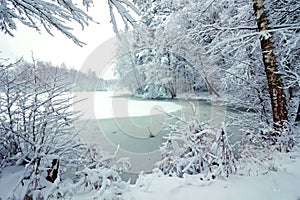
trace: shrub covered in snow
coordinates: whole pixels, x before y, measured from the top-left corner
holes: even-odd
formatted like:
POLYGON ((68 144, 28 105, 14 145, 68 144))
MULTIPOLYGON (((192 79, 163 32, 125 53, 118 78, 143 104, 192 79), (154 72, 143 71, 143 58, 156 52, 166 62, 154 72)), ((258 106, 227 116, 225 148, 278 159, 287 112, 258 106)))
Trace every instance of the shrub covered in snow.
POLYGON ((271 171, 277 171, 280 163, 280 156, 282 152, 290 152, 297 143, 297 139, 295 137, 296 130, 289 129, 293 126, 287 126, 279 132, 270 127, 267 124, 261 123, 260 124, 252 125, 252 129, 245 127, 247 129, 242 131, 244 135, 240 142, 239 167, 239 173, 244 175, 259 174, 265 174, 271 171))
MULTIPOLYGON (((112 155, 107 154, 95 146, 86 146, 85 151, 81 151, 82 155, 77 158, 80 162, 74 164, 73 168, 67 167, 61 167, 57 165, 52 169, 57 170, 57 177, 52 181, 48 180, 50 166, 46 167, 41 167, 38 174, 30 172, 34 169, 34 165, 26 165, 23 176, 20 179, 18 184, 10 196, 11 199, 21 199, 25 197, 29 199, 71 199, 78 196, 87 198, 88 199, 103 199, 107 200, 111 199, 115 200, 122 199, 122 194, 126 191, 127 185, 126 183, 122 181, 116 169, 128 169, 130 166, 128 160, 124 159, 116 160, 116 154, 112 155), (64 173, 63 172, 64 170, 70 170, 64 173)), ((41 166, 47 166, 47 163, 42 163, 41 166)))
POLYGON ((40 66, 36 63, 31 64, 22 61, 6 66, 1 65, 0 82, 1 80, 0 113, 0 153, 1 161, 0 166, 15 165, 25 165, 24 171, 11 195, 11 199, 32 199, 67 198, 79 192, 91 193, 96 195, 99 194, 106 199, 117 199, 126 185, 122 182, 116 170, 130 167, 129 161, 125 159, 115 160, 116 155, 108 155, 95 146, 88 146, 82 143, 76 133, 74 125, 75 120, 77 119, 71 109, 72 103, 72 97, 70 91, 73 86, 72 81, 68 80, 53 67, 48 70, 46 66, 40 66))
POLYGON ((236 160, 234 156, 232 147, 228 138, 227 133, 223 127, 221 130, 207 129, 202 128, 198 120, 193 120, 189 122, 181 121, 178 125, 168 127, 170 134, 166 137, 166 141, 161 148, 162 153, 161 156, 161 161, 157 162, 157 167, 166 175, 183 177, 184 174, 203 174, 203 179, 213 179, 221 176, 226 177, 236 171, 236 160))
POLYGON ((121 180, 121 178, 116 170, 128 169, 130 167, 130 163, 125 159, 116 160, 116 154, 112 155, 108 155, 96 146, 91 146, 85 150, 88 150, 82 157, 82 159, 85 159, 79 170, 73 172, 68 174, 68 176, 56 181, 51 185, 45 189, 42 194, 44 199, 50 198, 51 199, 59 199, 57 198, 71 199, 78 196, 87 198, 88 199, 98 199, 113 200, 122 199, 122 194, 127 190, 127 184, 121 180))

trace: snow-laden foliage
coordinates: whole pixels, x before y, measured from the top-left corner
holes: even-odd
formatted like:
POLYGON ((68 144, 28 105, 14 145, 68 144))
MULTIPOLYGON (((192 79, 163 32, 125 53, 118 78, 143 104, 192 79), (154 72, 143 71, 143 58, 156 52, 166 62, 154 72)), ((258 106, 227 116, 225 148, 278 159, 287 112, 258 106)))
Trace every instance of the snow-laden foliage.
POLYGON ((54 67, 51 72, 49 69, 37 66, 36 63, 32 64, 20 60, 16 63, 6 66, 2 65, 1 76, 1 108, 0 112, 1 122, 1 141, 6 152, 3 155, 8 158, 8 162, 15 160, 20 163, 33 161, 39 157, 39 154, 57 154, 57 151, 68 153, 72 148, 72 146, 77 147, 74 141, 75 133, 71 136, 68 134, 74 132, 72 112, 70 111, 72 95, 68 93, 73 86, 71 81, 64 77, 64 74, 58 74, 58 71, 54 67), (62 149, 66 144, 68 148, 62 149))
POLYGON ((199 121, 196 119, 188 121, 182 119, 177 125, 167 125, 167 129, 171 133, 165 138, 166 140, 161 148, 161 161, 157 162, 157 167, 166 175, 183 177, 184 173, 191 175, 196 174, 201 174, 204 180, 210 180, 219 177, 227 177, 231 174, 236 172, 236 161, 231 143, 228 135, 224 127, 220 129, 205 128, 201 126, 199 121))
POLYGON ((257 124, 253 120, 253 115, 252 117, 248 115, 248 119, 244 115, 239 121, 244 128, 240 130, 243 135, 239 143, 239 173, 244 175, 257 174, 264 174, 270 171, 275 171, 279 168, 280 162, 279 152, 288 152, 293 151, 294 146, 299 142, 299 138, 297 139, 297 135, 292 133, 296 133, 300 130, 290 130, 291 126, 286 124, 285 128, 280 131, 276 131, 271 127, 262 122, 257 124))
MULTIPOLYGON (((189 60, 194 67, 204 78, 202 82, 206 80, 207 84, 219 94, 226 93, 226 98, 231 100, 232 105, 241 106, 250 108, 254 105, 265 106, 256 95, 260 95, 266 86, 261 79, 254 79, 255 74, 262 75, 263 71, 259 55, 260 50, 259 43, 255 42, 256 35, 255 30, 255 20, 252 13, 252 4, 248 2, 227 0, 222 2, 208 1, 190 1, 183 9, 173 13, 166 21, 164 26, 161 30, 157 30, 156 40, 160 41, 156 45, 172 43, 171 48, 177 47, 177 52, 183 49, 187 52, 185 57, 189 60), (193 58, 201 55, 201 59, 193 58), (194 56, 193 52, 197 52, 196 56, 194 56)), ((223 94, 220 98, 224 98, 223 94)))
POLYGON ((146 1, 142 3, 137 1, 137 4, 141 11, 140 29, 137 30, 138 34, 128 35, 128 37, 123 38, 123 43, 120 47, 120 51, 121 57, 117 59, 116 72, 119 75, 124 79, 124 75, 128 74, 135 71, 140 75, 138 80, 136 79, 131 79, 131 84, 136 88, 140 89, 136 94, 144 96, 146 98, 173 98, 182 93, 191 93, 206 90, 206 86, 198 66, 191 64, 184 55, 190 50, 182 51, 182 39, 174 38, 173 32, 167 29, 166 24, 168 17, 171 17, 172 13, 181 9, 187 2, 178 1, 174 2, 158 1, 146 1), (124 60, 126 63, 126 67, 124 67, 124 60), (159 91, 159 95, 154 94, 159 91), (157 73, 158 70, 162 73, 157 73))
POLYGON ((28 63, 22 60, 17 62, 9 65, 1 65, 0 82, 1 80, 0 113, 1 122, 0 127, 0 145, 1 167, 9 165, 25 165, 24 171, 11 195, 11 199, 24 199, 22 198, 42 199, 67 197, 79 191, 96 194, 102 194, 111 199, 120 195, 125 185, 121 181, 116 171, 131 168, 127 159, 115 160, 116 155, 108 155, 101 151, 99 148, 83 144, 76 133, 74 121, 77 119, 71 109, 73 101, 71 91, 74 82, 69 80, 65 74, 59 74, 58 69, 52 67, 48 68, 40 62, 28 63), (70 182, 66 182, 69 178, 73 185, 73 192, 68 191, 70 182), (92 190, 89 185, 94 187, 92 190))
POLYGON ((125 0, 108 0, 109 10, 110 10, 111 22, 112 23, 114 32, 116 33, 119 38, 120 36, 120 31, 118 27, 118 25, 117 18, 116 18, 114 10, 116 10, 121 18, 124 25, 125 32, 126 30, 127 32, 129 28, 129 24, 135 28, 135 29, 139 29, 139 27, 137 21, 134 16, 135 15, 140 15, 140 11, 139 10, 131 1, 125 0))
POLYGON ((58 74, 56 69, 50 71, 45 68, 37 67, 35 61, 32 65, 21 60, 16 63, 6 66, 2 65, 1 90, 1 108, 0 112, 1 122, 0 129, 1 145, 3 148, 0 153, 3 160, 3 164, 22 164, 26 165, 23 176, 20 179, 20 185, 23 185, 24 191, 29 194, 33 191, 37 191, 43 188, 40 183, 42 174, 49 170, 49 177, 53 181, 59 176, 57 172, 50 174, 52 170, 58 170, 58 165, 63 169, 74 168, 74 164, 77 162, 76 158, 79 152, 74 149, 80 148, 80 144, 74 130, 73 122, 74 118, 70 108, 71 94, 67 93, 72 86, 72 82, 64 78, 62 74, 58 74), (51 167, 52 160, 59 160, 59 164, 55 164, 51 167), (24 179, 28 179, 28 184, 24 184, 24 179))
MULTIPOLYGON (((93 6, 93 0, 81 0, 82 6, 78 5, 79 0, 55 0, 51 1, 43 0, 4 0, 0 2, 0 30, 5 34, 12 36, 17 29, 18 21, 24 25, 35 29, 40 32, 44 29, 48 34, 53 35, 53 29, 57 30, 65 35, 75 43, 80 46, 84 45, 85 43, 81 41, 72 33, 73 27, 69 25, 71 21, 80 25, 82 29, 89 25, 89 22, 95 22, 92 17, 87 14, 84 10, 85 7, 88 12, 89 8, 93 6)), ((125 27, 125 31, 127 31, 130 23, 136 30, 139 27, 136 19, 140 14, 139 10, 131 1, 125 0, 108 0, 107 3, 109 7, 112 25, 115 32, 118 36, 120 31, 117 24, 121 23, 117 21, 119 15, 125 27), (115 16, 117 12, 118 16, 115 16)))
POLYGON ((122 82, 124 82, 123 87, 126 87, 131 90, 133 94, 147 98, 173 98, 182 93, 195 93, 207 90, 206 84, 198 68, 194 66, 185 58, 174 49, 168 49, 162 42, 160 46, 154 46, 157 44, 145 44, 133 41, 138 38, 136 36, 129 36, 124 39, 119 51, 121 55, 117 60, 115 70, 116 74, 121 77, 122 82))
MULTIPOLYGON (((252 47, 258 43, 251 43, 255 35, 255 19, 250 20, 252 16, 251 9, 251 4, 247 3, 239 2, 239 5, 229 6, 237 2, 225 1, 221 3, 208 1, 167 1, 148 1, 149 8, 142 12, 142 18, 141 23, 145 31, 133 41, 129 41, 129 46, 132 46, 131 55, 131 59, 136 60, 134 64, 140 66, 140 71, 145 74, 145 84, 165 85, 176 94, 177 90, 182 90, 182 85, 186 85, 183 91, 193 93, 207 88, 211 93, 219 96, 221 91, 224 90, 230 94, 233 93, 236 100, 243 102, 244 98, 249 100, 250 94, 257 93, 256 89, 251 86, 256 84, 247 82, 249 71, 263 72, 262 70, 254 69, 250 69, 252 61, 247 52, 254 52, 253 59, 259 60, 256 55, 259 55, 259 50, 255 51, 252 47), (245 95, 238 95, 241 84, 252 91, 247 98, 245 95), (152 73, 155 71, 162 71, 162 73, 152 73), (230 28, 236 24, 237 28, 230 28), (240 75, 247 76, 239 78, 240 75), (229 70, 228 74, 225 70, 229 70)), ((256 96, 251 95, 251 99, 256 100, 256 96)))
POLYGON ((75 195, 77 194, 84 193, 92 193, 88 195, 93 199, 101 199, 105 200, 112 199, 110 200, 118 199, 122 199, 122 195, 128 186, 122 182, 120 177, 118 173, 115 171, 111 169, 107 168, 102 168, 92 169, 86 168, 83 170, 77 175, 80 176, 80 179, 74 188, 76 192, 75 195))
POLYGON ((97 146, 86 146, 85 151, 81 151, 82 155, 77 159, 82 160, 81 163, 77 163, 77 170, 69 172, 64 176, 60 177, 60 179, 56 179, 52 185, 48 182, 43 182, 46 187, 42 191, 34 192, 39 195, 44 199, 61 199, 59 198, 70 199, 79 196, 85 197, 89 199, 113 200, 122 199, 122 195, 127 189, 128 185, 121 180, 121 178, 116 170, 128 170, 130 166, 129 160, 124 158, 116 160, 116 152, 114 155, 110 155, 104 152, 97 146))
POLYGON ((123 158, 116 161, 116 154, 110 155, 102 151, 96 146, 88 146, 81 144, 82 150, 76 149, 72 151, 80 151, 81 154, 76 156, 77 162, 73 162, 73 166, 56 166, 57 172, 57 177, 54 181, 49 181, 48 176, 49 172, 52 168, 49 164, 52 159, 56 159, 60 162, 66 162, 68 159, 63 160, 53 156, 48 159, 43 158, 40 164, 44 168, 41 168, 39 174, 30 174, 29 170, 33 169, 31 165, 26 165, 24 173, 16 187, 11 195, 10 195, 12 199, 20 199, 24 197, 31 199, 68 199, 80 196, 90 199, 109 199, 113 200, 118 199, 122 199, 122 195, 127 189, 128 185, 120 179, 121 178, 116 170, 126 170, 131 166, 127 159, 123 158), (34 184, 38 185, 38 189, 33 189, 34 184))
MULTIPOLYGON (((88 21, 93 19, 88 15, 71 0, 60 0, 50 1, 38 0, 40 1, 32 0, 7 0, 1 1, 0 8, 0 25, 1 31, 12 36, 13 36, 13 31, 17 30, 17 25, 16 20, 27 26, 35 29, 40 32, 42 26, 51 36, 53 27, 81 46, 85 44, 79 40, 70 32, 72 28, 66 24, 73 21, 81 25, 82 29, 88 25, 88 21)), ((83 0, 83 6, 90 7, 93 2, 90 0, 83 0)))

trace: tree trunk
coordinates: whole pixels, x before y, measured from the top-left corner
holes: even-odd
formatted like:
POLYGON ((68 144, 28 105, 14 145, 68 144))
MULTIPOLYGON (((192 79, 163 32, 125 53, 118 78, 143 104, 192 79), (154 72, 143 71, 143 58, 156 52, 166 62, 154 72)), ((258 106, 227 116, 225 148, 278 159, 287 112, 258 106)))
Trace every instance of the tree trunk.
POLYGON ((298 123, 300 122, 300 105, 299 103, 298 108, 296 115, 295 122, 298 123))
POLYGON ((220 97, 220 95, 215 88, 211 85, 206 76, 205 75, 204 80, 211 96, 213 93, 216 95, 218 96, 216 97, 220 97))
POLYGON ((257 23, 258 29, 262 34, 260 40, 265 71, 268 84, 269 91, 272 109, 273 121, 275 130, 279 130, 282 126, 284 122, 288 120, 287 115, 288 114, 287 109, 287 104, 283 88, 283 84, 280 76, 277 72, 278 72, 278 67, 275 56, 273 50, 273 44, 271 40, 271 33, 267 33, 268 27, 269 22, 264 8, 264 0, 253 0, 253 8, 257 23))

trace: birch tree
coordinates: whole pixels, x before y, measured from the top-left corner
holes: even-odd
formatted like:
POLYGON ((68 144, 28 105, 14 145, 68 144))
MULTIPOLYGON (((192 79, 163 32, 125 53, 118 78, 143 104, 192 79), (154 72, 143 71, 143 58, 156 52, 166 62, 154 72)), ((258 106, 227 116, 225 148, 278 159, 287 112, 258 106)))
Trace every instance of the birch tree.
POLYGON ((261 48, 264 67, 268 84, 268 87, 272 109, 272 113, 274 126, 277 130, 284 125, 285 122, 287 122, 288 118, 287 106, 286 97, 283 89, 284 85, 282 81, 282 77, 278 74, 279 70, 275 55, 274 56, 273 42, 271 41, 272 33, 268 32, 269 24, 266 12, 264 8, 264 0, 253 0, 253 7, 256 18, 258 29, 261 34, 260 41, 261 48))

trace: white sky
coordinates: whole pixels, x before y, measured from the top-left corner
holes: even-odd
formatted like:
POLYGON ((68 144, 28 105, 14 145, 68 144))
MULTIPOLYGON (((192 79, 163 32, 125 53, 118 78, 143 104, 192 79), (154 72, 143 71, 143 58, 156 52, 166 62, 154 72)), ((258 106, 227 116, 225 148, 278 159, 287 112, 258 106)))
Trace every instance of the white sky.
POLYGON ((91 52, 108 39, 115 36, 110 22, 109 9, 106 0, 94 0, 94 7, 90 8, 88 14, 90 14, 99 24, 92 23, 82 31, 78 24, 75 30, 71 32, 80 40, 86 43, 85 47, 80 47, 74 43, 64 35, 53 29, 54 37, 48 34, 44 30, 41 34, 31 28, 29 28, 19 23, 17 29, 18 30, 14 32, 15 38, 0 32, 0 58, 10 58, 13 62, 16 58, 23 57, 27 60, 31 60, 31 51, 33 51, 35 58, 46 61, 50 61, 57 65, 64 63, 69 67, 79 69, 91 52))

